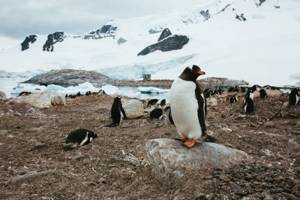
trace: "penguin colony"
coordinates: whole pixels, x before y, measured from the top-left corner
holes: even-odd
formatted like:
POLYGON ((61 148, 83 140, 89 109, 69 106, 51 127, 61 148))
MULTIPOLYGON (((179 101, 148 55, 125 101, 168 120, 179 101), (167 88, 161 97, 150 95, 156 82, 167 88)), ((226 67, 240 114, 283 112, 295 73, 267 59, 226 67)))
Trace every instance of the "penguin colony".
MULTIPOLYGON (((215 139, 208 135, 207 136, 205 119, 207 114, 206 99, 216 95, 223 95, 225 88, 217 87, 215 89, 207 88, 202 91, 197 81, 198 76, 205 75, 205 73, 199 66, 195 65, 191 67, 186 67, 176 80, 175 79, 171 87, 170 94, 170 102, 167 102, 166 99, 151 99, 145 102, 146 111, 150 120, 160 120, 165 119, 171 124, 175 125, 178 133, 182 138, 184 146, 191 148, 198 142, 211 137, 214 143, 215 139)), ((273 94, 281 94, 281 91, 276 87, 266 86, 262 87, 258 85, 251 86, 253 87, 241 86, 229 87, 227 91, 229 95, 227 100, 232 104, 237 103, 239 100, 238 92, 245 93, 242 108, 244 114, 253 114, 255 111, 255 99, 258 98, 264 99, 273 94)), ((89 130, 80 128, 69 133, 66 139, 66 143, 75 143, 81 146, 88 144, 98 136, 95 133, 89 130)), ((111 116, 112 123, 105 127, 115 127, 120 125, 123 119, 127 119, 126 114, 122 105, 121 97, 115 97, 113 101, 110 114, 111 116)), ((300 105, 300 90, 295 88, 290 91, 288 105, 293 106, 300 105)), ((104 90, 97 93, 93 93, 89 91, 85 94, 86 96, 103 94, 104 90)), ((66 95, 66 97, 75 98, 83 95, 79 93, 75 95, 66 95)))

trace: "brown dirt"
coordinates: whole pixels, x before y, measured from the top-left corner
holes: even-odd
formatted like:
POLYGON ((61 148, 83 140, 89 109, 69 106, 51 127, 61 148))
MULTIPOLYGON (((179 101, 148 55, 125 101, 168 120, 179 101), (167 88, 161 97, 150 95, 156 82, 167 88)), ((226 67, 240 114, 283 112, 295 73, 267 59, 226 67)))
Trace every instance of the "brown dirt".
POLYGON ((289 151, 288 140, 292 138, 299 139, 299 132, 295 131, 300 129, 299 110, 288 111, 286 107, 284 112, 280 112, 283 102, 288 97, 275 98, 264 100, 256 99, 256 111, 255 115, 245 116, 241 114, 241 103, 230 106, 227 102, 221 103, 215 107, 209 107, 208 128, 222 144, 245 151, 254 158, 251 162, 243 163, 228 170, 213 169, 203 172, 188 172, 186 177, 179 179, 174 178, 162 179, 152 174, 150 166, 144 163, 144 144, 148 139, 164 137, 173 138, 178 137, 175 128, 162 122, 146 119, 126 120, 120 127, 108 128, 103 126, 110 123, 109 115, 112 97, 106 96, 91 96, 68 99, 66 106, 46 109, 37 109, 25 104, 11 104, 7 102, 0 102, 0 199, 172 199, 176 200, 189 199, 300 199, 300 187, 299 180, 300 168, 299 153, 289 151), (80 127, 90 129, 97 133, 98 137, 90 144, 82 147, 67 151, 62 148, 66 135, 72 130, 80 127), (47 171, 56 170, 48 175, 36 178, 20 184, 7 183, 12 178, 33 171, 47 171), (122 151, 126 154, 130 153, 140 160, 141 164, 125 161, 122 151))

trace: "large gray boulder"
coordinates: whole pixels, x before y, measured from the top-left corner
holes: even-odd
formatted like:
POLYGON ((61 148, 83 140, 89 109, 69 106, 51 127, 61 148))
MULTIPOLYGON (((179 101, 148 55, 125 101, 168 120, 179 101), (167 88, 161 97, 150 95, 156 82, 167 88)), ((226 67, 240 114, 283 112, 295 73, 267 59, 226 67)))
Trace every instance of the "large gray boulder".
POLYGON ((0 91, 0 102, 2 100, 6 100, 6 94, 4 92, 0 91))
POLYGON ((46 73, 41 74, 37 75, 26 81, 23 83, 28 83, 44 85, 48 85, 53 84, 63 86, 63 87, 74 86, 87 82, 88 82, 92 84, 96 87, 101 87, 109 78, 106 76, 102 74, 93 71, 77 70, 71 69, 65 69, 61 70, 52 70, 46 73))
POLYGON ((172 139, 163 138, 159 139, 153 139, 146 142, 145 148, 148 161, 154 170, 159 176, 168 175, 183 176, 185 173, 185 171, 192 170, 204 170, 210 168, 217 168, 221 169, 228 168, 232 166, 250 158, 245 152, 238 150, 226 147, 224 145, 213 143, 206 143, 198 144, 194 147, 190 149, 183 146, 181 141, 179 141, 172 139))
POLYGON ((13 99, 12 100, 13 102, 18 103, 26 103, 38 108, 48 108, 52 106, 65 105, 66 103, 65 95, 61 94, 57 94, 51 93, 41 92, 43 93, 30 94, 32 95, 24 96, 20 96, 13 99))
POLYGON ((189 39, 187 36, 183 35, 172 35, 174 36, 167 37, 167 38, 160 41, 145 48, 140 52, 139 51, 138 56, 142 55, 146 55, 155 51, 159 50, 164 52, 168 51, 177 50, 183 48, 184 45, 188 43, 189 39))
POLYGON ((144 106, 142 101, 135 99, 122 99, 122 105, 126 114, 127 117, 131 119, 139 118, 144 116, 144 106))

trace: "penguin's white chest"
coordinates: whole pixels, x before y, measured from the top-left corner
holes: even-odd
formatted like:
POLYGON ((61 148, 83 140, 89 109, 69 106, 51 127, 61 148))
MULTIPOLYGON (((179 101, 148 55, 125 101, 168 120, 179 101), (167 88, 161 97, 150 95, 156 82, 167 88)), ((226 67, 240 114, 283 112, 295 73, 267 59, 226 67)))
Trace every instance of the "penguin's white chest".
POLYGON ((185 81, 179 78, 173 82, 171 89, 170 96, 171 114, 177 130, 179 134, 185 137, 192 139, 196 139, 200 138, 202 134, 202 130, 199 122, 198 115, 198 102, 195 94, 196 84, 191 81, 185 81))

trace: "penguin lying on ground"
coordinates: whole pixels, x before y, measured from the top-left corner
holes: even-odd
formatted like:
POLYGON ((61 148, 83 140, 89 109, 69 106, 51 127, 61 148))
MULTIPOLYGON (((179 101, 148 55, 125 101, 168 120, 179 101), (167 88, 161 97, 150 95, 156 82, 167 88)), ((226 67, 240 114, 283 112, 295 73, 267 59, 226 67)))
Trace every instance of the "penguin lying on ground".
POLYGON ((193 147, 196 143, 196 140, 206 135, 205 112, 205 99, 200 87, 197 82, 196 79, 200 76, 205 74, 205 72, 201 70, 201 68, 193 64, 192 68, 186 67, 179 77, 174 81, 171 87, 170 96, 170 105, 172 110, 171 114, 178 133, 180 135, 183 137, 183 141, 185 146, 189 148, 193 147))
POLYGON ((77 129, 69 133, 66 139, 66 144, 71 143, 76 143, 81 146, 88 144, 94 139, 98 136, 93 132, 89 130, 81 128, 79 129, 77 129))
POLYGON ((121 97, 115 97, 111 108, 111 115, 112 123, 106 127, 114 127, 120 125, 120 124, 123 119, 127 119, 127 117, 125 111, 122 106, 121 97))
POLYGON ((291 91, 291 93, 289 95, 289 106, 294 106, 298 104, 300 104, 300 97, 299 90, 297 88, 293 88, 291 91))
POLYGON ((245 96, 244 103, 243 107, 245 114, 250 114, 254 112, 254 101, 253 103, 254 94, 251 89, 249 89, 245 96))

